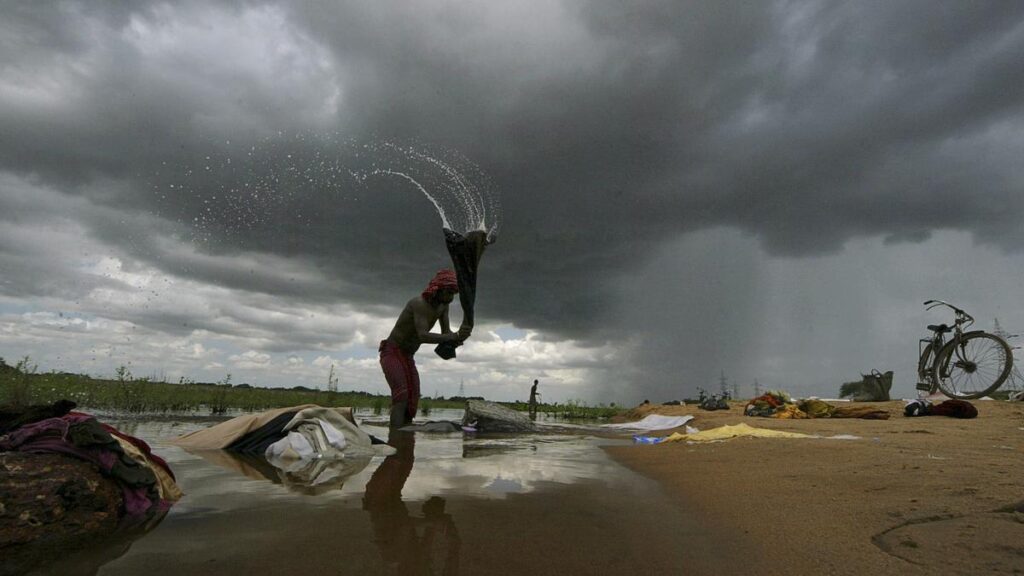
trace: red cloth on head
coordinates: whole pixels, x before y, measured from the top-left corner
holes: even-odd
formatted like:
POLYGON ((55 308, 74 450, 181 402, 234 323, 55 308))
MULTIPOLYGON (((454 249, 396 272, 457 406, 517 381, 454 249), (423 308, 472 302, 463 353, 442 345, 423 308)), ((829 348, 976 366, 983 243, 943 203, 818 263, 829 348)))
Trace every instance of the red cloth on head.
POLYGON ((452 269, 443 269, 438 271, 434 278, 430 281, 427 287, 422 293, 422 297, 426 300, 432 299, 439 289, 446 288, 458 292, 457 274, 452 269))

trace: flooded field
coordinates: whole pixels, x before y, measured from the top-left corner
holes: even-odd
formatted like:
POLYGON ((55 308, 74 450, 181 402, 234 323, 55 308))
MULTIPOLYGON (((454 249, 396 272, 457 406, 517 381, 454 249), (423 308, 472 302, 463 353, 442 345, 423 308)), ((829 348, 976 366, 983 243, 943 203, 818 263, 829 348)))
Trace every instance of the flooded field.
MULTIPOLYGON (((621 574, 640 569, 652 573, 677 573, 686 566, 688 544, 698 532, 692 520, 679 516, 655 484, 612 461, 599 446, 631 442, 628 434, 602 438, 583 428, 544 427, 543 432, 503 437, 478 437, 461 433, 389 433, 380 417, 359 418, 364 429, 399 448, 393 456, 348 461, 315 471, 280 471, 259 460, 234 458, 221 451, 194 454, 166 443, 170 438, 214 424, 216 420, 193 418, 137 419, 110 415, 104 419, 125 432, 143 438, 171 464, 185 496, 156 527, 140 537, 79 553, 37 570, 37 574, 163 575, 170 574, 621 574)), ((462 412, 438 412, 431 419, 459 419, 462 412)))

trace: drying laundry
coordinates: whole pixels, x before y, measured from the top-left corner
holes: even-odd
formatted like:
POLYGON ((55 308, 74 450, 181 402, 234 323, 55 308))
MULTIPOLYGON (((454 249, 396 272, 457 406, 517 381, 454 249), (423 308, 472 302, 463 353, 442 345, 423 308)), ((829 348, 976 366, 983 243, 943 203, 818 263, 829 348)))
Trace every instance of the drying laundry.
POLYGON ((695 418, 691 415, 683 416, 669 416, 654 414, 650 414, 641 420, 633 422, 610 424, 601 425, 605 428, 631 430, 646 430, 650 431, 674 429, 683 426, 695 418))

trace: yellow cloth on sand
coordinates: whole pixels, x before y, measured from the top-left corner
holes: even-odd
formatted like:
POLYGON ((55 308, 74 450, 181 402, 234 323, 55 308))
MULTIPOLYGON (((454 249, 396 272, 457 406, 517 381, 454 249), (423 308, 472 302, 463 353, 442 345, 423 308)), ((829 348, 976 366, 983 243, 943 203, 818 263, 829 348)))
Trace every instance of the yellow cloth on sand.
POLYGON ((719 441, 739 437, 799 438, 807 438, 812 436, 806 434, 751 427, 744 423, 733 425, 727 425, 690 434, 673 433, 662 442, 691 441, 701 442, 712 441, 719 441))

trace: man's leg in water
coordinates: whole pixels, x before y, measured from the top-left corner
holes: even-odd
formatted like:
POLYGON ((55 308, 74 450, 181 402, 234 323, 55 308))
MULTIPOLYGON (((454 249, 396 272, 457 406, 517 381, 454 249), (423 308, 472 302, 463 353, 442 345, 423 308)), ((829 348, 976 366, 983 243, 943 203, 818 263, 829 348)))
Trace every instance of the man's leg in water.
POLYGON ((420 382, 418 372, 414 362, 410 357, 410 361, 411 368, 408 381, 408 403, 406 411, 406 422, 411 423, 416 415, 420 398, 420 382))
POLYGON ((407 410, 408 402, 403 400, 404 401, 392 402, 390 414, 390 428, 401 428, 407 424, 407 410))

